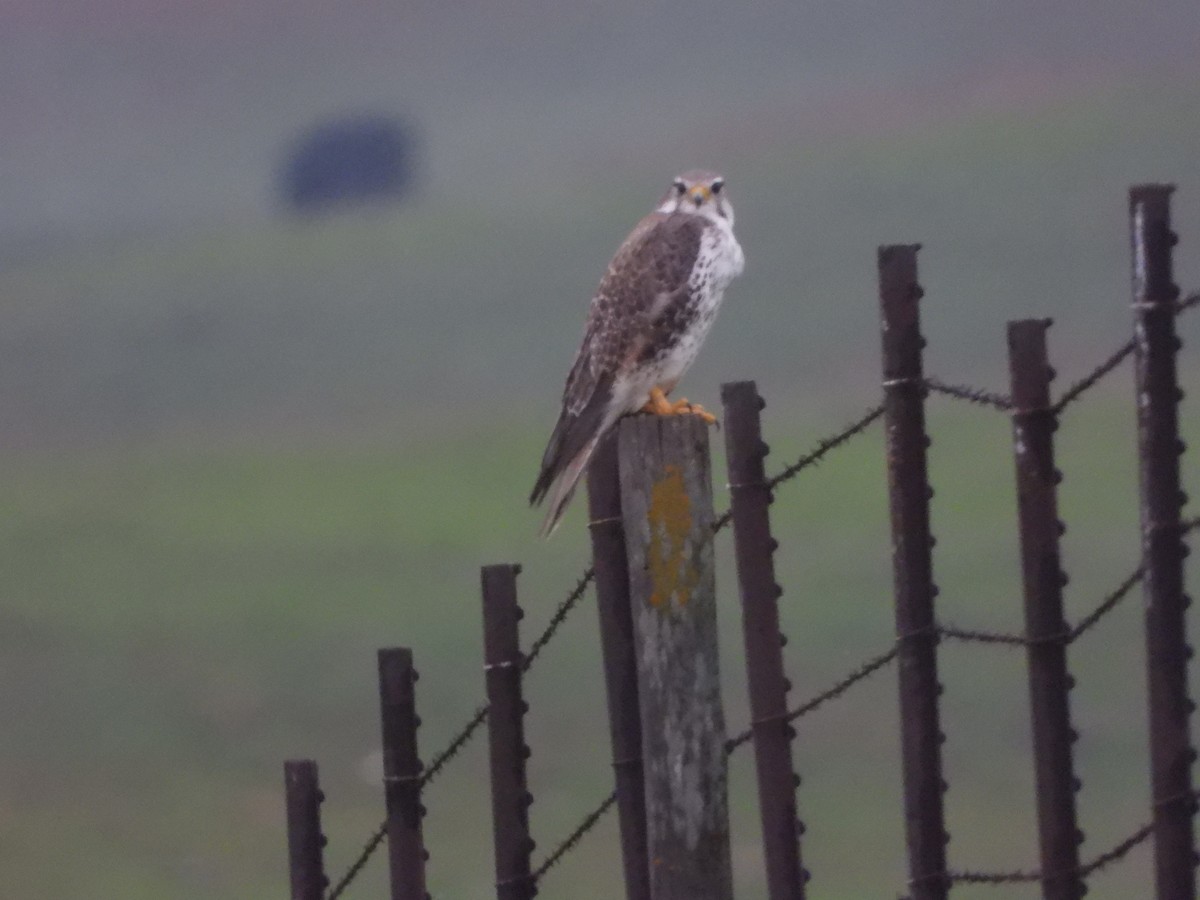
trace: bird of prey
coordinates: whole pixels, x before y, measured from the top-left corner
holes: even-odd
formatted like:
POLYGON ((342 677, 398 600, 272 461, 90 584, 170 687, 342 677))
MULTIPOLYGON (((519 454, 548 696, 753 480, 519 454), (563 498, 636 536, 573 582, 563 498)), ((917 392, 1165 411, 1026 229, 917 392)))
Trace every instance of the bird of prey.
POLYGON ((547 537, 555 528, 598 443, 625 414, 641 411, 658 415, 697 414, 712 422, 716 419, 696 404, 665 399, 693 362, 713 322, 728 284, 744 270, 744 254, 733 232, 734 216, 722 176, 709 171, 691 170, 677 177, 656 209, 638 223, 614 255, 591 302, 581 346, 566 381, 559 418, 549 440, 530 499, 531 506, 547 500, 548 508, 541 532, 547 537))

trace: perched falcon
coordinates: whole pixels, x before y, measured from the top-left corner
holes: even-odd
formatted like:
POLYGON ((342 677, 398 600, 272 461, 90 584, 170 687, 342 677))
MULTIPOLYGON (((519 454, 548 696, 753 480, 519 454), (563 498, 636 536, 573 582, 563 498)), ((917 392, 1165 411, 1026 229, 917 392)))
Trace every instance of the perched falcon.
POLYGON ((734 216, 721 175, 695 169, 677 177, 656 210, 641 220, 617 250, 592 300, 581 346, 566 381, 560 415, 546 448, 530 500, 532 506, 548 499, 548 510, 542 529, 543 537, 552 533, 597 445, 623 415, 641 410, 658 415, 697 414, 715 422, 705 410, 682 399, 671 404, 666 397, 691 365, 712 324, 728 285, 744 268, 744 254, 733 232, 734 216))

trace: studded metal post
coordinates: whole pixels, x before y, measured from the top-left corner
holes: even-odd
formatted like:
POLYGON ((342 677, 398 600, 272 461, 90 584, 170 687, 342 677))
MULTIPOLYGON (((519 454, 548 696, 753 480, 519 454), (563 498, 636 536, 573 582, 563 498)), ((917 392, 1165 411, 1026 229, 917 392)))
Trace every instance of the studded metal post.
POLYGON ((588 505, 604 668, 622 850, 624 881, 627 900, 651 900, 650 884, 636 652, 630 601, 628 566, 621 507, 616 436, 601 442, 588 471, 588 505))
POLYGON ((754 382, 737 382, 722 386, 729 483, 737 569, 741 598, 744 642, 769 899, 774 900, 796 900, 805 896, 806 873, 802 867, 799 841, 801 830, 794 793, 799 780, 794 771, 790 743, 796 732, 787 719, 787 694, 790 686, 784 672, 778 599, 782 592, 775 579, 773 554, 777 544, 770 531, 769 505, 772 498, 766 479, 764 461, 769 449, 762 439, 760 412, 764 405, 754 382))
POLYGON ((378 664, 381 707, 383 764, 386 804, 391 900, 426 900, 425 863, 427 856, 423 845, 422 822, 425 811, 421 801, 421 779, 423 768, 417 752, 417 729, 420 724, 415 705, 415 683, 418 677, 413 665, 412 651, 406 648, 389 648, 378 651, 378 664))
POLYGON ((1071 682, 1066 663, 1067 626, 1063 610, 1063 589, 1067 579, 1062 570, 1059 543, 1062 526, 1058 517, 1056 486, 1062 478, 1055 466, 1053 437, 1058 422, 1050 400, 1051 371, 1047 355, 1046 332, 1049 321, 1038 319, 1008 323, 1008 344, 1014 412, 1012 416, 1028 660, 1043 897, 1047 900, 1079 900, 1086 890, 1078 874, 1080 834, 1077 827, 1072 746, 1076 736, 1071 726, 1068 693, 1071 682))
POLYGON ((534 844, 530 836, 528 811, 533 799, 527 788, 526 766, 529 750, 524 738, 522 684, 523 657, 519 646, 519 623, 522 613, 517 603, 516 580, 519 566, 503 564, 484 567, 482 571, 485 676, 489 709, 488 719, 495 857, 496 893, 498 900, 529 900, 538 893, 531 874, 530 859, 534 844))
POLYGON ((1152 794, 1153 800, 1156 884, 1158 900, 1195 897, 1194 820, 1195 810, 1191 769, 1195 754, 1190 741, 1187 661, 1191 651, 1187 643, 1185 611, 1189 601, 1184 592, 1184 560, 1187 550, 1182 538, 1181 511, 1185 499, 1181 491, 1179 458, 1184 448, 1179 436, 1178 402, 1182 399, 1176 372, 1176 353, 1181 345, 1175 331, 1175 306, 1180 292, 1173 281, 1172 247, 1176 241, 1170 222, 1171 186, 1151 184, 1130 189, 1133 307, 1135 327, 1142 536, 1148 671, 1152 794))
POLYGON ((928 504, 932 493, 928 483, 926 454, 929 443, 925 428, 922 352, 924 341, 920 333, 919 302, 922 294, 917 275, 917 245, 892 245, 879 248, 878 265, 882 319, 883 377, 897 637, 904 800, 911 896, 915 900, 945 900, 949 886, 945 873, 948 836, 944 823, 941 748, 936 650, 938 641, 934 611, 935 587, 932 580, 932 539, 928 504))
POLYGON ((319 787, 317 764, 311 760, 288 760, 284 765, 291 900, 321 900, 328 882, 323 869, 323 850, 325 839, 321 831, 320 806, 324 796, 319 787))

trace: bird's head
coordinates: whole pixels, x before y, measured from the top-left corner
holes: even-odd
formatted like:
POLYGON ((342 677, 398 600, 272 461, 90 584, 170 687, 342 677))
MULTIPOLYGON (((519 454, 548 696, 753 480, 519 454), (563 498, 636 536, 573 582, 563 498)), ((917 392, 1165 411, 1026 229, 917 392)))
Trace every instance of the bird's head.
POLYGON ((688 171, 676 177, 657 209, 664 213, 682 212, 703 215, 710 218, 720 218, 732 225, 734 216, 723 177, 715 172, 697 169, 688 171))

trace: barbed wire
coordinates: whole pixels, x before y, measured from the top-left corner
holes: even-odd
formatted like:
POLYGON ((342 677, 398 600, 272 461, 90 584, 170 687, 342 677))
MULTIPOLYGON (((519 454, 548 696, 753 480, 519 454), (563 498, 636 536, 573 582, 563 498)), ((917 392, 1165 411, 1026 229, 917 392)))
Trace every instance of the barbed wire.
MULTIPOLYGON (((1148 823, 1109 849, 1072 871, 1054 873, 1048 877, 1057 878, 1069 875, 1082 879, 1127 855, 1130 851, 1145 841, 1154 831, 1154 823, 1148 823)), ((995 873, 968 871, 949 871, 944 875, 945 879, 953 883, 994 884, 1033 882, 1041 881, 1046 876, 1039 870, 1030 871, 1016 870, 1017 871, 995 873)))
POLYGON ((528 671, 535 659, 554 636, 559 628, 584 595, 588 586, 595 578, 595 567, 589 567, 578 579, 576 585, 556 609, 549 622, 541 634, 530 646, 530 650, 525 656, 523 664, 523 670, 528 671))
MULTIPOLYGON (((1070 644, 1090 629, 1120 604, 1136 585, 1145 579, 1145 566, 1139 565, 1112 591, 1101 600, 1094 609, 1075 624, 1058 635, 1032 640, 1022 634, 994 631, 966 629, 945 625, 937 626, 938 633, 945 637, 966 642, 990 643, 1023 646, 1039 643, 1055 642, 1070 644)), ((1181 520, 1179 524, 1180 536, 1185 536, 1200 527, 1200 516, 1181 520)))
POLYGON ((1052 414, 1059 415, 1069 405, 1094 386, 1128 357, 1136 349, 1136 342, 1131 338, 1088 374, 1071 385, 1051 407, 1052 414))
POLYGON ((923 380, 925 387, 931 391, 976 404, 990 407, 1003 411, 1010 411, 1015 407, 1009 396, 982 389, 969 386, 948 384, 937 379, 928 377, 923 380))
POLYGON ((355 860, 327 895, 327 900, 336 900, 353 882, 382 842, 387 832, 387 821, 385 820, 375 831, 366 843, 355 860))
POLYGON ((455 757, 472 739, 476 731, 486 719, 489 711, 489 706, 485 704, 478 707, 472 718, 465 724, 451 741, 434 759, 423 775, 421 781, 421 788, 425 787, 432 782, 449 761, 455 757))
POLYGON ((771 490, 795 477, 802 471, 818 463, 831 451, 842 446, 862 432, 885 412, 885 406, 881 403, 869 410, 861 417, 841 430, 823 439, 809 452, 774 476, 767 480, 767 488, 771 490))
POLYGON ((1094 610, 1073 626, 1056 635, 1032 639, 1022 634, 958 628, 954 626, 938 626, 938 633, 944 637, 965 642, 1000 644, 1019 646, 1052 643, 1070 644, 1092 627, 1117 606, 1144 577, 1144 568, 1139 566, 1099 603, 1094 610))
MULTIPOLYGON (((862 663, 846 676, 827 689, 816 695, 787 714, 783 721, 789 723, 799 719, 839 696, 856 683, 868 677, 891 662, 899 652, 899 641, 886 651, 862 663)), ((726 742, 726 752, 731 753, 736 749, 751 740, 753 736, 753 726, 740 733, 726 742)))
MULTIPOLYGON (((1053 414, 1058 415, 1067 407, 1099 382, 1136 350, 1136 339, 1130 339, 1120 346, 1090 372, 1071 385, 1049 409, 1053 414)), ((1012 411, 1015 405, 1009 396, 984 389, 971 386, 950 384, 933 377, 928 377, 922 380, 929 391, 1003 411, 1012 411)), ((1200 304, 1200 292, 1194 292, 1175 305, 1175 314, 1178 315, 1200 304)))
POLYGON ((531 877, 535 884, 555 865, 568 853, 575 848, 585 835, 592 830, 603 817, 615 804, 617 800, 617 794, 614 789, 599 806, 585 817, 581 822, 534 871, 531 877))

